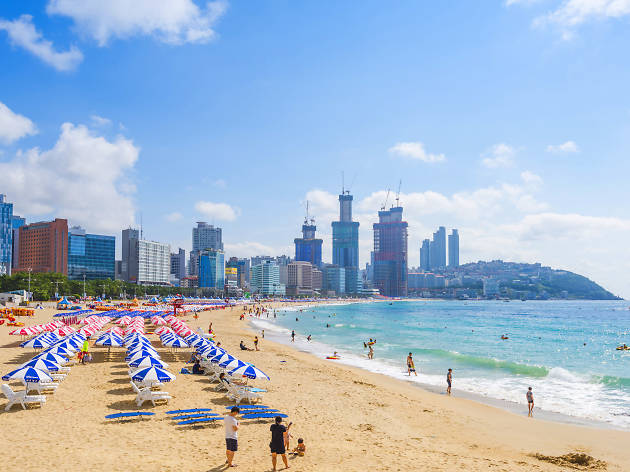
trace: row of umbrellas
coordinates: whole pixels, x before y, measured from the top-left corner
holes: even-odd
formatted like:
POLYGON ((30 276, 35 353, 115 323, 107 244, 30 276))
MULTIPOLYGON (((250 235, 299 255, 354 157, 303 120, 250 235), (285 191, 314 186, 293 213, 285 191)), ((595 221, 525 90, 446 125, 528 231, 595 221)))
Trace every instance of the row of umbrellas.
POLYGON ((137 368, 130 375, 132 380, 138 382, 145 384, 153 385, 157 383, 169 382, 175 379, 174 375, 166 370, 168 364, 162 361, 159 354, 145 335, 140 333, 132 333, 123 338, 123 343, 127 348, 126 361, 131 368, 137 368))

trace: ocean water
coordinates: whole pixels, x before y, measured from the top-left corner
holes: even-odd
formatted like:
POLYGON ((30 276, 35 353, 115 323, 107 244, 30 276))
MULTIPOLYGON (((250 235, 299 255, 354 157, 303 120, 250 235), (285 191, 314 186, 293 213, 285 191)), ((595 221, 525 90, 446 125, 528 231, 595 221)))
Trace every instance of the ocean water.
POLYGON ((533 389, 537 408, 582 419, 606 423, 615 428, 630 429, 630 351, 616 351, 616 346, 625 343, 630 345, 630 303, 625 301, 510 301, 399 301, 317 306, 304 306, 276 312, 276 318, 255 319, 254 324, 268 336, 289 343, 291 329, 296 331, 296 346, 322 357, 339 351, 341 362, 445 390, 447 368, 453 368, 453 392, 467 392, 489 398, 526 405, 525 394, 530 385, 533 389), (412 351, 418 376, 406 377, 406 355, 412 351), (374 360, 368 361, 363 343, 370 338, 376 339, 374 360), (305 337, 310 334, 313 341, 307 342, 305 337), (510 339, 500 340, 505 333, 510 339))

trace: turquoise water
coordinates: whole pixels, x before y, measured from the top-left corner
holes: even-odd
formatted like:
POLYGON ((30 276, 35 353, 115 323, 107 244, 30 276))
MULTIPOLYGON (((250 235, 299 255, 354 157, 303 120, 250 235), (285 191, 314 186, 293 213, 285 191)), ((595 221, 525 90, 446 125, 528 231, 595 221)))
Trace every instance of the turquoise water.
POLYGON ((580 301, 513 301, 508 303, 499 301, 419 301, 415 302, 382 302, 311 307, 303 307, 302 311, 278 311, 277 317, 255 321, 258 325, 288 342, 290 330, 296 330, 298 346, 321 356, 329 355, 335 350, 341 353, 343 362, 400 378, 407 378, 405 358, 412 351, 419 375, 410 380, 445 388, 446 369, 453 368, 454 389, 517 403, 525 403, 525 392, 529 386, 533 387, 537 408, 581 418, 606 422, 616 427, 630 429, 630 352, 615 351, 615 347, 623 343, 630 344, 630 303, 625 301, 602 302, 580 301), (363 342, 376 337, 374 361, 367 360, 363 342), (501 334, 506 334, 510 339, 501 341, 501 334), (303 339, 312 334, 312 343, 303 339))

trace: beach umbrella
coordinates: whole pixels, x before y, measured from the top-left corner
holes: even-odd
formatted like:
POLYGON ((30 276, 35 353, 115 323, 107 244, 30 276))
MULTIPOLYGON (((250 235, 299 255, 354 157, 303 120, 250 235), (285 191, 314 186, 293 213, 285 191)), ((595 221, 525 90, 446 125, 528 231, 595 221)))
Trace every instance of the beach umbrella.
POLYGON ((251 379, 264 378, 262 379, 270 380, 269 376, 254 366, 250 364, 246 364, 246 365, 238 367, 234 370, 227 372, 232 376, 242 376, 247 377, 251 379))
POLYGON ((225 352, 218 354, 216 356, 209 359, 212 363, 216 363, 219 364, 229 360, 234 360, 235 358, 229 354, 225 352))
POLYGON ((161 326, 155 330, 153 334, 160 335, 173 332, 172 331, 171 328, 169 328, 165 326, 161 326))
POLYGON ((135 372, 132 377, 132 380, 139 382, 145 383, 168 382, 175 379, 174 375, 167 371, 158 367, 153 366, 141 369, 135 372))
POLYGON ((32 367, 41 370, 45 372, 58 372, 60 369, 60 365, 51 361, 39 358, 41 359, 33 359, 22 365, 21 367, 32 367))
POLYGON ((39 333, 37 330, 32 329, 32 327, 24 327, 12 331, 9 333, 10 335, 31 336, 39 333))
POLYGON ((33 359, 41 359, 50 361, 60 365, 64 365, 68 362, 67 358, 59 354, 50 352, 44 352, 34 357, 33 359))
POLYGON ((136 349, 140 347, 140 348, 147 347, 151 349, 153 349, 152 343, 150 341, 142 339, 133 342, 127 346, 127 349, 131 351, 136 349))
POLYGON ((127 356, 125 360, 128 362, 133 361, 136 359, 149 356, 149 357, 153 357, 157 359, 161 359, 158 353, 154 351, 142 350, 132 353, 127 356))
POLYGON ((180 339, 173 339, 164 343, 163 344, 168 347, 175 348, 189 347, 189 346, 183 339, 179 338, 180 339))
POLYGON ((8 381, 9 380, 21 380, 25 382, 31 382, 35 383, 40 382, 51 382, 53 381, 49 374, 41 370, 31 367, 21 367, 3 376, 2 380, 8 381))
POLYGON ((121 347, 123 342, 121 338, 116 335, 111 333, 108 333, 98 338, 95 344, 101 346, 117 347, 121 347))
POLYGON ((26 342, 21 344, 22 347, 26 348, 39 349, 49 348, 52 344, 44 339, 41 339, 36 337, 26 342))
POLYGON ((56 345, 55 345, 43 351, 43 353, 51 353, 69 357, 73 357, 75 351, 56 345))
POLYGON ((150 356, 146 356, 137 358, 132 361, 128 362, 129 367, 136 367, 141 368, 154 366, 162 368, 168 368, 168 364, 164 362, 157 358, 150 356))
POLYGON ((144 345, 140 345, 132 349, 130 348, 126 351, 126 356, 129 357, 139 352, 147 352, 151 353, 154 357, 159 357, 158 354, 157 350, 155 349, 151 346, 144 345))
POLYGON ((73 327, 69 326, 62 326, 64 327, 55 328, 50 332, 52 333, 62 337, 67 336, 75 332, 76 331, 73 327))
POLYGON ((248 365, 244 362, 237 359, 235 358, 231 360, 227 360, 219 364, 219 366, 229 372, 245 365, 248 365))
POLYGON ((71 339, 67 339, 59 343, 54 345, 53 347, 60 347, 65 349, 71 351, 75 352, 81 350, 81 347, 77 341, 71 339))

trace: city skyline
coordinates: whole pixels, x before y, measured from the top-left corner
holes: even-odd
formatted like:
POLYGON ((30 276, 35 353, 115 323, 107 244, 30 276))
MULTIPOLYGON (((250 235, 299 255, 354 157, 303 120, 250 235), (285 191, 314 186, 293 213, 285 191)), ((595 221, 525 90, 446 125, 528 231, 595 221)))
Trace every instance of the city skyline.
MULTIPOLYGON (((500 1, 474 5, 456 1, 448 7, 420 4, 383 7, 380 2, 366 2, 360 10, 349 4, 338 5, 334 16, 320 5, 250 5, 222 2, 198 42, 184 35, 195 21, 181 23, 170 38, 158 21, 154 29, 117 25, 104 4, 97 23, 82 19, 75 11, 50 9, 48 0, 0 7, 0 49, 6 72, 0 80, 0 192, 16 205, 13 212, 33 222, 64 218, 90 233, 119 236, 121 228, 143 224, 145 237, 191 251, 190 227, 199 220, 223 227, 226 256, 292 254, 292 243, 309 199, 317 224, 324 262, 331 260, 331 222, 336 220, 342 170, 355 198, 354 221, 359 222, 359 266, 369 261, 372 224, 390 189, 403 179, 400 197, 409 226, 409 261, 416 266, 421 241, 439 225, 458 229, 465 238, 459 263, 496 259, 540 263, 581 273, 620 295, 630 296, 625 281, 630 262, 624 243, 630 235, 627 189, 630 107, 624 91, 630 72, 616 65, 630 35, 624 27, 630 14, 624 11, 614 18, 594 8, 570 23, 569 16, 551 15, 556 21, 536 21, 562 9, 565 1, 543 0, 538 2, 500 1), (281 26, 282 34, 264 27, 270 18, 281 26), (35 36, 19 35, 32 27, 35 36)), ((138 7, 141 23, 150 14, 138 7)))

